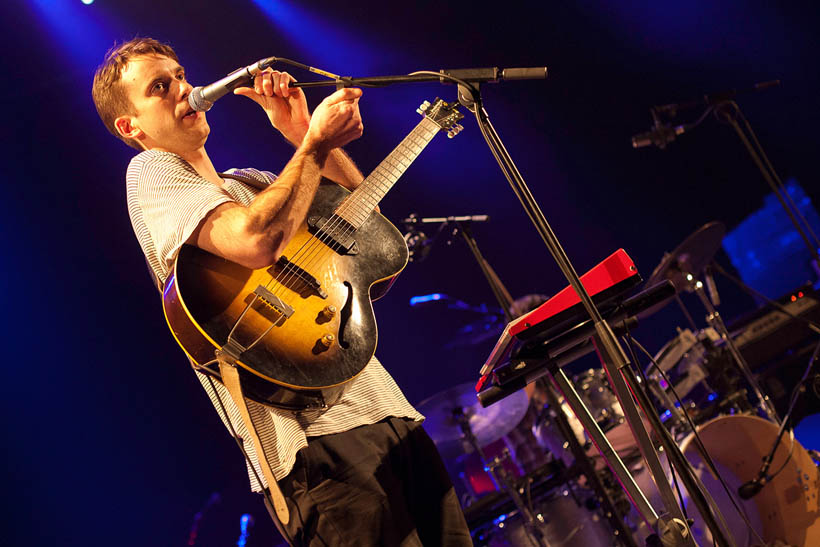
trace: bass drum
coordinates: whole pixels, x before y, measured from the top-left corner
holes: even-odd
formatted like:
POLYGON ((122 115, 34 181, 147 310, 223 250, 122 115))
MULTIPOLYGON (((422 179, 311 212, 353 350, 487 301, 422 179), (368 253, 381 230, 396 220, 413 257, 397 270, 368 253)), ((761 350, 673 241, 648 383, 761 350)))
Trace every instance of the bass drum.
MULTIPOLYGON (((767 544, 773 545, 778 542, 797 547, 811 547, 820 545, 820 507, 817 502, 820 491, 820 472, 807 452, 799 442, 784 434, 769 470, 770 475, 783 468, 758 494, 749 500, 739 500, 753 526, 767 544)), ((779 428, 776 424, 755 416, 736 415, 718 417, 698 427, 698 435, 730 490, 735 494, 739 486, 756 476, 764 459, 776 440, 779 428)), ((732 524, 738 517, 719 482, 703 461, 692 434, 681 443, 681 449, 695 468, 706 487, 715 498, 731 528, 736 529, 732 524)), ((739 546, 758 543, 754 535, 749 532, 736 539, 739 546)))
MULTIPOLYGON (((771 449, 778 433, 778 426, 761 418, 745 415, 734 415, 715 418, 698 427, 698 433, 718 472, 724 481, 754 530, 750 530, 745 521, 738 513, 719 481, 706 465, 691 432, 680 444, 681 449, 719 508, 738 547, 761 546, 758 535, 769 545, 796 547, 814 547, 820 545, 820 512, 818 508, 818 496, 820 492, 820 473, 805 449, 796 441, 785 435, 775 454, 769 473, 784 467, 757 495, 748 500, 741 500, 736 492, 740 486, 757 475, 763 460, 771 449)), ((684 489, 684 499, 688 516, 694 520, 692 531, 697 545, 714 545, 713 537, 684 489)), ((632 472, 636 481, 656 510, 663 507, 660 496, 648 471, 642 465, 632 472)), ((649 531, 633 508, 628 519, 636 531, 635 538, 640 545, 649 531)), ((671 476, 664 456, 663 463, 671 484, 671 476)))

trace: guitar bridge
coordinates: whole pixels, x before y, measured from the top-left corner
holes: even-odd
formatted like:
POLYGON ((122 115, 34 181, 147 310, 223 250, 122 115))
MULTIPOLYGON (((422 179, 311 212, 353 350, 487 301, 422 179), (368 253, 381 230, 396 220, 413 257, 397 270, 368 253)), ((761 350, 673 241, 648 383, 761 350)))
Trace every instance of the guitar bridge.
POLYGON ((263 286, 259 285, 253 292, 258 298, 258 300, 268 307, 281 315, 276 324, 281 325, 294 313, 294 309, 279 298, 263 286))

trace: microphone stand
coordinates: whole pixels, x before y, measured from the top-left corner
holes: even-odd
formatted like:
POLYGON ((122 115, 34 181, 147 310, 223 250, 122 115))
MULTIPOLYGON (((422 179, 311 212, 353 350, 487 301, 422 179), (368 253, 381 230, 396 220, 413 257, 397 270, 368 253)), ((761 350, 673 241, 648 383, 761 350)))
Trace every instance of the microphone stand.
MULTIPOLYGON (((535 69, 468 69, 461 71, 418 71, 406 76, 392 76, 369 78, 338 78, 334 81, 311 83, 292 83, 291 87, 312 87, 318 85, 355 86, 382 86, 396 83, 430 81, 458 83, 458 101, 476 116, 479 128, 505 177, 556 263, 577 295, 594 325, 594 340, 613 388, 663 500, 666 514, 644 516, 656 530, 664 545, 696 546, 691 531, 666 477, 657 452, 643 424, 637 407, 630 392, 643 393, 629 367, 629 361, 608 323, 604 319, 581 282, 577 273, 490 121, 482 103, 479 87, 481 82, 495 81, 510 70, 514 78, 545 78, 547 71, 546 66, 535 69)), ((686 479, 694 474, 676 444, 672 443, 666 450, 677 451, 678 458, 669 458, 673 464, 682 466, 677 472, 686 479)), ((704 516, 713 535, 719 545, 734 545, 714 521, 704 516)), ((697 501, 702 515, 711 515, 710 508, 697 501)), ((651 406, 646 405, 647 414, 652 415, 651 406)), ((698 488, 692 479, 691 485, 697 492, 698 488)))
MULTIPOLYGON (((665 475, 657 453, 643 424, 630 392, 640 390, 628 368, 629 362, 611 328, 597 309, 553 231, 491 123, 482 103, 478 86, 459 82, 458 94, 460 103, 475 114, 480 129, 502 171, 558 266, 580 299, 583 306, 593 323, 595 331, 594 340, 612 386, 660 493, 667 513, 650 522, 666 545, 695 545, 692 533, 665 475)), ((716 526, 713 535, 723 539, 722 531, 716 526)))
POLYGON ((777 437, 769 453, 764 459, 760 470, 755 478, 745 483, 738 488, 738 494, 743 499, 750 499, 756 495, 779 471, 772 476, 768 476, 768 470, 773 462, 775 454, 787 427, 794 409, 801 393, 803 392, 802 387, 809 375, 820 352, 820 343, 818 343, 814 350, 804 373, 802 377, 795 387, 787 412, 780 426, 777 437))
MULTIPOLYGON (((710 112, 714 112, 718 120, 731 126, 781 205, 810 254, 814 270, 820 273, 820 240, 788 193, 747 120, 734 99, 739 94, 761 91, 781 85, 779 80, 757 83, 751 88, 738 91, 734 89, 705 95, 702 99, 675 104, 652 106, 650 110, 654 123, 654 129, 647 134, 653 134, 649 141, 641 141, 640 146, 651 144, 663 148, 679 134, 699 126, 710 112), (708 107, 695 122, 673 127, 669 127, 661 122, 660 115, 673 119, 682 111, 701 106, 708 107), (742 121, 752 140, 743 131, 738 119, 742 121)), ((633 146, 638 147, 636 139, 645 135, 633 136, 633 146)))

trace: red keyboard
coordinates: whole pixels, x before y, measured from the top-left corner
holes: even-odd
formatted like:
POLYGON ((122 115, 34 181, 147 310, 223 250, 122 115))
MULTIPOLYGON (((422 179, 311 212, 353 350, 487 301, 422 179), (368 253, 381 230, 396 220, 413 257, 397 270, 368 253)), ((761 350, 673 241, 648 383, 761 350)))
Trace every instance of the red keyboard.
MULTIPOLYGON (((536 335, 542 335, 547 332, 575 319, 578 314, 583 312, 579 297, 571 286, 568 286, 537 308, 507 324, 502 334, 480 372, 482 376, 486 375, 506 356, 514 341, 524 341, 536 335)), ((621 248, 580 277, 582 284, 593 299, 598 300, 614 290, 631 287, 640 282, 640 276, 633 262, 623 249, 621 248)))

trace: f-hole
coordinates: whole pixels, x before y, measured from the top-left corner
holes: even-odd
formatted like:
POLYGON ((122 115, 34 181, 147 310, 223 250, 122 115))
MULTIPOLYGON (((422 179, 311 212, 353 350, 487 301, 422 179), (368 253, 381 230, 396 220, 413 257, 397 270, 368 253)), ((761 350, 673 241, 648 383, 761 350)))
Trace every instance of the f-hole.
POLYGON ((340 319, 338 335, 338 342, 341 347, 345 349, 349 348, 350 344, 346 337, 346 328, 352 314, 353 296, 353 286, 347 281, 342 282, 348 288, 348 295, 345 303, 340 312, 340 319))

